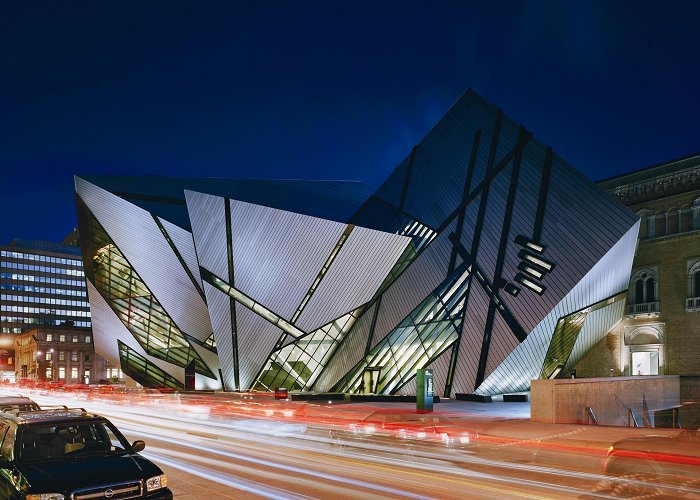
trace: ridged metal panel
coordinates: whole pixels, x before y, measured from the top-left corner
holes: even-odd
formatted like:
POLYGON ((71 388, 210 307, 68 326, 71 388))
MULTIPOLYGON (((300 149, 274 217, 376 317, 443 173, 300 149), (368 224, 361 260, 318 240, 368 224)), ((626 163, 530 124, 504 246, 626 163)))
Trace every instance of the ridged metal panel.
POLYGON ((567 362, 563 370, 564 374, 568 374, 585 355, 588 351, 604 338, 624 317, 625 309, 625 299, 620 299, 607 306, 588 314, 567 362))
POLYGON ((222 374, 224 386, 226 390, 233 390, 237 389, 235 382, 234 369, 230 297, 212 286, 205 282, 204 285, 204 290, 207 301, 211 322, 222 374))
POLYGON ((239 201, 231 200, 232 238, 235 284, 237 288, 278 315, 289 320, 300 305, 324 264, 347 226, 340 223, 239 201))
POLYGON ((314 384, 313 390, 320 392, 328 391, 349 371, 362 359, 364 358, 365 350, 376 305, 375 303, 359 318, 343 342, 326 367, 322 372, 314 384))
POLYGON ((167 232, 181 256, 185 262, 189 270, 195 278, 200 287, 202 284, 197 257, 192 234, 188 231, 177 226, 163 219, 159 218, 159 220, 167 232))
POLYGON ((435 227, 439 226, 461 201, 474 135, 478 130, 482 130, 481 145, 477 159, 477 170, 481 172, 488 156, 488 147, 495 119, 496 107, 488 103, 472 92, 467 92, 459 99, 418 145, 407 197, 404 208, 406 212, 415 216, 430 226, 435 227))
POLYGON ((296 325, 306 331, 312 331, 322 326, 367 302, 371 299, 409 243, 411 238, 403 236, 355 226, 299 318, 296 325))
MULTIPOLYGON (((541 242, 547 247, 544 256, 556 264, 556 268, 541 281, 548 288, 541 297, 526 290, 516 298, 505 296, 505 300, 526 331, 534 328, 551 309, 555 307, 606 253, 635 223, 635 216, 616 201, 555 156, 553 163, 542 233, 541 242)), ((529 192, 536 200, 545 149, 534 140, 526 149, 521 175, 521 187, 517 199, 504 269, 504 278, 511 280, 517 272, 519 247, 512 242, 517 234, 530 235, 534 221, 533 199, 526 196, 529 192)))
POLYGON ((397 279, 382 295, 382 301, 376 324, 371 347, 373 347, 389 333, 419 304, 445 279, 453 244, 449 239, 449 234, 454 232, 457 223, 453 223, 449 228, 435 238, 423 252, 397 279))
POLYGON ((211 334, 207 320, 208 316, 205 305, 196 288, 150 214, 142 209, 80 178, 76 178, 76 191, 131 265, 179 328, 190 335, 203 341, 211 334))
MULTIPOLYGON (((633 226, 560 302, 552 310, 528 336, 485 380, 476 391, 480 394, 498 394, 528 390, 531 380, 539 377, 543 362, 558 319, 610 297, 627 289, 636 244, 639 220, 633 226)), ((606 332, 599 334, 604 336, 606 332)))
POLYGON ((486 378, 520 343, 503 319, 501 315, 496 311, 492 330, 490 344, 485 373, 486 378))
POLYGON ((199 265, 207 269, 224 280, 228 280, 228 258, 224 198, 185 190, 185 196, 193 234, 199 265))
POLYGON ((198 373, 195 374, 195 390, 221 390, 222 386, 218 376, 218 370, 220 369, 220 365, 218 355, 208 349, 193 343, 192 342, 192 347, 198 354, 210 370, 217 376, 213 379, 198 373))
POLYGON ((236 303, 236 318, 238 345, 239 377, 241 390, 247 390, 253 387, 256 376, 268 358, 272 350, 282 334, 281 330, 241 304, 236 303))
MULTIPOLYGON (((452 388, 453 393, 473 393, 480 355, 486 318, 489 305, 488 298, 476 279, 472 280, 462 333, 452 388)), ((444 386, 439 388, 443 390, 444 386)))
MULTIPOLYGON (((495 267, 497 261, 502 229, 505 213, 505 209, 509 186, 510 178, 512 171, 512 167, 506 167, 491 183, 488 198, 479 244, 477 251, 477 262, 485 274, 487 279, 492 283, 494 277, 495 267)), ((471 251, 470 246, 466 250, 471 251)))
POLYGON ((119 340, 149 361, 184 384, 184 369, 180 367, 149 355, 144 350, 90 281, 86 279, 89 300, 91 305, 93 341, 95 352, 110 362, 113 366, 121 366, 118 345, 119 340))
POLYGON ((404 185, 404 181, 410 161, 410 154, 394 169, 389 179, 385 181, 376 193, 376 196, 394 207, 398 207, 402 196, 404 185))

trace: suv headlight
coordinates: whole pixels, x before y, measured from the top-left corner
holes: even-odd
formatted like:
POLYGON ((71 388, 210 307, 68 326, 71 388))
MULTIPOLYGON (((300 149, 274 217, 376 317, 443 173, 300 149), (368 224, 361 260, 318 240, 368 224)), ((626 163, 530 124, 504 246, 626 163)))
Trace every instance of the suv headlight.
MULTIPOLYGON (((147 492, 154 491, 158 489, 165 488, 167 485, 167 478, 165 474, 161 474, 163 475, 156 476, 149 478, 146 482, 146 488, 147 492)), ((59 500, 63 499, 62 495, 59 500)), ((44 500, 43 498, 40 500, 44 500)))
POLYGON ((41 494, 30 494, 26 496, 26 500, 65 500, 64 494, 58 493, 43 493, 41 494))

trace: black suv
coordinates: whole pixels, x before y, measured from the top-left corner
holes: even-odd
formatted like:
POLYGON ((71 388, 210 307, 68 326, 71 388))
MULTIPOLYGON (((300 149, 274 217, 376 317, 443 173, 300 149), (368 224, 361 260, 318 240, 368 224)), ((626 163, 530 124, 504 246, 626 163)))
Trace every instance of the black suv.
POLYGON ((110 498, 114 500, 141 498, 152 500, 172 499, 172 493, 167 487, 167 480, 161 469, 137 453, 145 448, 144 441, 136 441, 131 445, 107 418, 78 409, 0 412, 0 498, 11 500, 72 500, 110 498))
POLYGON ((13 396, 2 395, 0 398, 0 411, 4 412, 9 410, 32 411, 39 410, 40 408, 38 404, 29 398, 21 395, 13 396))

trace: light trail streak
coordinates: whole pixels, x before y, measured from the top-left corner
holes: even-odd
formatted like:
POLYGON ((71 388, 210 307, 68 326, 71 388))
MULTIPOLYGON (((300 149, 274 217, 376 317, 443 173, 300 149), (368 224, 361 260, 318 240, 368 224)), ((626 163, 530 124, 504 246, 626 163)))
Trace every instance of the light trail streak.
MULTIPOLYGON (((330 438, 327 427, 264 419, 239 418, 227 419, 209 417, 206 407, 182 405, 157 399, 154 404, 128 406, 102 401, 76 401, 77 405, 106 416, 126 433, 192 451, 188 454, 169 447, 150 446, 147 455, 178 470, 208 478, 213 482, 242 491, 271 498, 309 498, 297 495, 299 491, 324 490, 324 498, 360 494, 366 498, 394 496, 419 499, 430 498, 417 492, 429 491, 443 497, 458 498, 458 491, 471 491, 470 497, 489 498, 568 498, 591 493, 592 489, 602 482, 670 490, 687 495, 700 494, 700 490, 687 485, 662 485, 633 478, 616 478, 595 473, 561 468, 556 464, 567 464, 558 457, 570 457, 561 450, 572 448, 563 442, 541 447, 536 453, 550 453, 548 465, 511 462, 506 448, 524 453, 531 443, 540 444, 541 440, 567 438, 572 431, 530 440, 511 440, 507 447, 495 439, 487 450, 504 451, 504 460, 494 460, 463 451, 445 450, 428 444, 416 443, 403 452, 381 442, 382 437, 372 436, 372 441, 330 438), (293 491, 268 485, 273 482, 288 484, 293 491), (265 468, 276 472, 266 475, 258 469, 265 468), (338 444, 343 446, 342 450, 328 448, 338 444), (250 476, 247 480, 235 473, 250 476), (261 482, 251 479, 258 475, 261 482), (394 488, 393 482, 404 487, 394 488), (233 445, 238 453, 230 451, 233 445)), ((32 396, 39 403, 65 403, 71 395, 62 393, 59 400, 53 395, 32 396)), ((614 498, 597 491, 595 498, 614 498)))
POLYGON ((272 499, 280 499, 301 500, 313 498, 314 497, 302 496, 279 489, 244 480, 238 477, 234 479, 227 475, 216 472, 206 468, 195 465, 190 461, 182 461, 169 458, 160 453, 142 452, 145 457, 156 462, 172 467, 197 476, 232 488, 272 499))

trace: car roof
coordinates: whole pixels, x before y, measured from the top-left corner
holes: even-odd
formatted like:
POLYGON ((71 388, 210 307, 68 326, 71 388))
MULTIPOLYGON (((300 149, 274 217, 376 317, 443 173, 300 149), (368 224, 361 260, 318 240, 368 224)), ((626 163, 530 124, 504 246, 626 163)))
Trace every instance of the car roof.
POLYGON ((37 404, 31 398, 24 396, 18 395, 16 396, 0 396, 0 405, 24 404, 37 404))
POLYGON ((77 420, 106 420, 102 416, 88 412, 82 408, 63 408, 59 409, 52 409, 29 411, 23 411, 11 410, 0 413, 0 418, 4 418, 19 424, 24 424, 62 422, 77 420))

